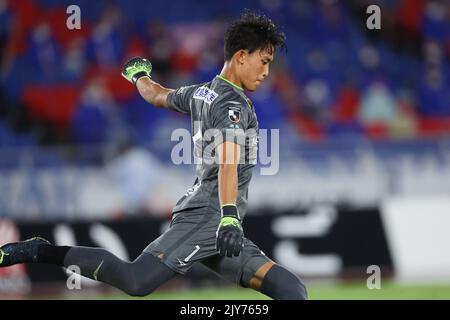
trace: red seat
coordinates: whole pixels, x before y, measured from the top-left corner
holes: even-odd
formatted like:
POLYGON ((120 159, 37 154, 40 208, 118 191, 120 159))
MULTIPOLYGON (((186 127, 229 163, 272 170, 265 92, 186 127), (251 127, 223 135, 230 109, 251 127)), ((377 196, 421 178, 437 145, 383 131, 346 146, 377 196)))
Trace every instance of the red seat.
POLYGON ((420 135, 425 136, 439 136, 445 134, 450 134, 450 117, 422 117, 419 121, 419 131, 420 135))
POLYGON ((64 129, 68 127, 71 122, 73 113, 79 98, 79 88, 69 85, 58 85, 50 87, 36 85, 27 87, 24 91, 23 99, 32 117, 43 120, 47 120, 49 121, 59 128, 64 129))
POLYGON ((389 130, 387 126, 383 123, 379 122, 375 122, 370 124, 369 124, 364 127, 364 134, 369 138, 374 140, 378 140, 387 138, 389 134, 389 130))
POLYGON ((9 6, 14 13, 16 18, 15 21, 20 24, 20 28, 25 34, 29 32, 37 23, 41 17, 41 13, 36 0, 19 0, 21 1, 13 0, 9 0, 9 6))
POLYGON ((340 90, 338 101, 333 110, 333 120, 340 123, 345 122, 350 122, 354 121, 357 117, 358 107, 359 103, 359 99, 357 91, 351 87, 345 87, 340 90))
POLYGON ((11 0, 7 3, 9 7, 14 14, 15 17, 13 26, 12 37, 8 45, 8 50, 11 54, 16 55, 23 54, 26 50, 26 41, 27 35, 30 31, 37 23, 41 14, 35 0, 23 0, 19 1, 15 0, 11 0))
POLYGON ((93 79, 97 79, 102 80, 105 84, 108 90, 114 98, 118 101, 125 101, 131 98, 136 94, 136 90, 134 86, 129 83, 126 79, 121 76, 121 67, 119 66, 113 67, 106 69, 93 65, 92 65, 87 68, 85 83, 87 83, 93 79))

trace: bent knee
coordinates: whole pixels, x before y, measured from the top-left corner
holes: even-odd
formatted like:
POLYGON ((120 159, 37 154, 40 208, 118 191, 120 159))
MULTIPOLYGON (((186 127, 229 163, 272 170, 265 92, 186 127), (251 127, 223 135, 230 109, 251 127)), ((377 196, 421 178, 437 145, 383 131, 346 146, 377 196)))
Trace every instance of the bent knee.
POLYGON ((155 291, 159 284, 158 279, 153 276, 148 276, 146 277, 140 276, 140 274, 132 264, 131 267, 128 271, 126 278, 126 282, 123 286, 123 291, 127 293, 128 295, 136 297, 143 297, 148 295, 155 291))
POLYGON ((149 254, 143 254, 132 263, 129 264, 127 279, 126 289, 124 291, 131 296, 142 297, 151 294, 163 284, 173 277, 175 273, 161 262, 159 259, 149 254))
POLYGON ((143 297, 148 295, 152 293, 157 288, 154 286, 150 286, 145 284, 139 283, 132 283, 125 287, 124 286, 124 290, 128 295, 136 297, 143 297))
POLYGON ((306 287, 300 279, 298 279, 298 282, 293 290, 292 296, 295 297, 294 300, 306 300, 308 299, 308 295, 306 287))
POLYGON ((306 287, 298 276, 281 266, 274 264, 271 268, 267 273, 263 280, 261 288, 261 292, 275 299, 282 300, 307 300, 308 296, 306 287))

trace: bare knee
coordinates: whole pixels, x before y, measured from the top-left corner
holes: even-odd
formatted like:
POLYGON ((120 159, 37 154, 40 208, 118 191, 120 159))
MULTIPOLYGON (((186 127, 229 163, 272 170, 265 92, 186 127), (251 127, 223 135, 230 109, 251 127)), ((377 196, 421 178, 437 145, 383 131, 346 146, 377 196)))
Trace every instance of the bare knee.
POLYGON ((274 263, 275 262, 269 261, 263 265, 256 271, 252 277, 249 282, 249 286, 253 289, 257 291, 261 291, 261 287, 264 279, 269 270, 273 267, 274 263))

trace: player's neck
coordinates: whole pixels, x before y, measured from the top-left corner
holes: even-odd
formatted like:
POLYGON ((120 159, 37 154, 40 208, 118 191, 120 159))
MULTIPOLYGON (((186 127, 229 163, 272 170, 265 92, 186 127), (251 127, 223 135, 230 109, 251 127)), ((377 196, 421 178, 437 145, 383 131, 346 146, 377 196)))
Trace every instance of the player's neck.
POLYGON ((243 88, 243 85, 236 72, 233 67, 232 63, 231 63, 227 61, 224 65, 222 70, 220 74, 220 76, 230 82, 234 85, 240 88, 243 88))

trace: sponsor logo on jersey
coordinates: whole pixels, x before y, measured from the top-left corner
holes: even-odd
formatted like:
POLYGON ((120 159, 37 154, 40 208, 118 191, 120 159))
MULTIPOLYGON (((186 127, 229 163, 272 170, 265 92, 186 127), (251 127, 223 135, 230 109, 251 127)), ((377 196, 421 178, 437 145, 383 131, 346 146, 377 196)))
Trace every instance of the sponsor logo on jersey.
POLYGON ((195 92, 193 96, 194 99, 197 99, 205 101, 207 104, 211 104, 218 96, 218 94, 214 91, 206 87, 199 87, 195 92))

